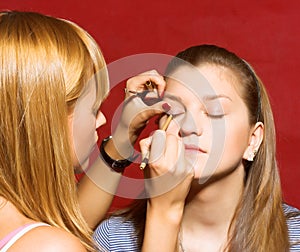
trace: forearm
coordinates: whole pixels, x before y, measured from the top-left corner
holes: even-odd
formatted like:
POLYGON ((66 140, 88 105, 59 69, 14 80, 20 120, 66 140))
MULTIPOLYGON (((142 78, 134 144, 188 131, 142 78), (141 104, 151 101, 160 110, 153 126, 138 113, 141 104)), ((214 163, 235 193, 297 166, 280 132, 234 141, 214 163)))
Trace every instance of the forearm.
MULTIPOLYGON (((89 169, 85 176, 81 179, 78 185, 78 194, 79 202, 82 213, 90 227, 94 229, 99 222, 104 219, 107 213, 112 202, 114 196, 119 184, 122 174, 114 171, 102 160, 102 158, 98 157, 93 164, 89 169)), ((116 149, 112 143, 112 141, 108 141, 107 146, 105 146, 105 150, 108 155, 113 159, 117 160, 121 158, 116 149)))
MULTIPOLYGON (((94 229, 98 224, 100 222, 105 218, 114 197, 114 193, 117 190, 120 178, 109 179, 111 185, 105 186, 99 186, 98 184, 108 185, 108 181, 101 182, 101 181, 94 182, 89 176, 84 176, 78 185, 78 196, 80 208, 83 215, 90 228, 94 229)), ((105 177, 102 177, 101 180, 105 180, 105 177)))
POLYGON ((161 207, 156 209, 148 203, 144 239, 142 248, 142 252, 158 251, 171 252, 177 251, 178 243, 178 236, 180 228, 183 211, 183 205, 179 207, 174 207, 173 209, 161 207), (168 209, 167 212, 163 212, 163 209, 168 209))

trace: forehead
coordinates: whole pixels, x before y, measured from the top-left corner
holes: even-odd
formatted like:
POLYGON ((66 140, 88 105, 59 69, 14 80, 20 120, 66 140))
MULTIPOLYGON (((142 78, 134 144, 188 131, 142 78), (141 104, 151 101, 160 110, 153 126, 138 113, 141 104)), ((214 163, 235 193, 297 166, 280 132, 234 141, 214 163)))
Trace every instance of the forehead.
POLYGON ((175 94, 178 96, 182 97, 186 96, 187 100, 192 100, 193 97, 201 100, 209 99, 210 97, 221 96, 229 96, 231 100, 241 99, 236 89, 238 81, 236 77, 230 69, 224 67, 212 65, 202 65, 202 66, 191 68, 193 67, 181 67, 171 74, 168 78, 167 82, 166 93, 175 94))

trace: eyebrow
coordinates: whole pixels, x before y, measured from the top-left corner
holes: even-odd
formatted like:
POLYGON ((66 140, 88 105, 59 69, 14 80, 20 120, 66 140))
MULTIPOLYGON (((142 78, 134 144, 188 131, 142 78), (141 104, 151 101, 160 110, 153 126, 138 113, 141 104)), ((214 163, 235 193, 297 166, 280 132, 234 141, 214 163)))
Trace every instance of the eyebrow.
MULTIPOLYGON (((228 100, 232 101, 232 100, 229 96, 222 94, 218 94, 220 95, 207 95, 203 97, 203 101, 210 101, 222 98, 228 99, 228 100)), ((164 97, 166 97, 175 101, 177 101, 183 104, 183 103, 182 99, 178 96, 174 96, 169 94, 165 94, 164 97)))
POLYGON ((206 101, 216 100, 217 99, 224 98, 229 100, 232 101, 232 100, 229 96, 222 94, 218 94, 220 95, 207 95, 203 97, 203 100, 206 101))

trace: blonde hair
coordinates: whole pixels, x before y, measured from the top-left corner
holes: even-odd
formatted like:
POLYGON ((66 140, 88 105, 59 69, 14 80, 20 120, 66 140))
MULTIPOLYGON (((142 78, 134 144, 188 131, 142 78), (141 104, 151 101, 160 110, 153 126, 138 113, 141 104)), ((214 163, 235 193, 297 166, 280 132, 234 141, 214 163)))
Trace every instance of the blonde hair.
POLYGON ((1 12, 0 17, 0 112, 0 195, 10 201, 27 217, 37 221, 42 221, 64 229, 79 237, 84 245, 88 250, 93 251, 94 247, 91 237, 91 232, 81 214, 77 200, 74 172, 72 164, 68 124, 68 114, 73 108, 76 101, 90 78, 95 78, 97 90, 97 106, 101 103, 108 91, 108 80, 105 62, 101 52, 96 43, 89 34, 72 22, 35 13, 25 12, 1 12))

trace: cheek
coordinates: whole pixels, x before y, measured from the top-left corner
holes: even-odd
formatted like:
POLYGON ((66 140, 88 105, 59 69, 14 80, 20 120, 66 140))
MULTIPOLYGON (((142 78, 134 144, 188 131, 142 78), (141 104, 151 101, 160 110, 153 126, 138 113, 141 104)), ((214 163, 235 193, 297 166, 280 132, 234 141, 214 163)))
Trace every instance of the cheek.
POLYGON ((73 120, 73 124, 72 122, 70 133, 71 131, 71 140, 73 152, 73 162, 75 166, 77 166, 86 160, 89 156, 93 148, 97 142, 96 124, 96 120, 94 116, 92 115, 87 116, 81 117, 80 116, 80 120, 73 120))
POLYGON ((243 155, 248 145, 249 139, 249 134, 248 125, 241 121, 240 122, 234 121, 230 123, 227 123, 226 128, 226 135, 224 147, 224 151, 223 158, 222 158, 225 162, 232 163, 232 165, 240 163, 242 161, 243 155))
POLYGON ((79 151, 86 148, 90 145, 95 143, 94 138, 95 140, 96 132, 96 122, 95 117, 91 115, 92 116, 86 116, 80 120, 74 121, 73 128, 73 137, 76 149, 77 150, 79 151))

